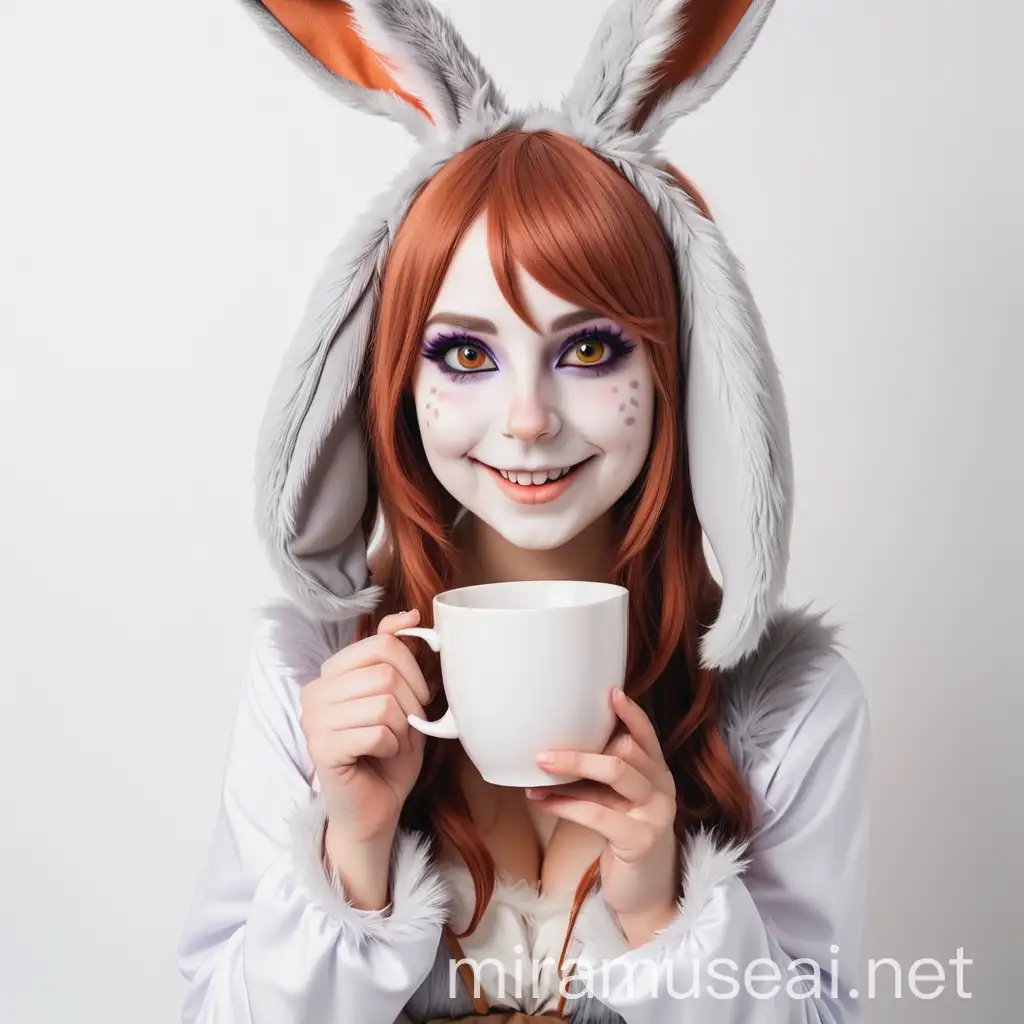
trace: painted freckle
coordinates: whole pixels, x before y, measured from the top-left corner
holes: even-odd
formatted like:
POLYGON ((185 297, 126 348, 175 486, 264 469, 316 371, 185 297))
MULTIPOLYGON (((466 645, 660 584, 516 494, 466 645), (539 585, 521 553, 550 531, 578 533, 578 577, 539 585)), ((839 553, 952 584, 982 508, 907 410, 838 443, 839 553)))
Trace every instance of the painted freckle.
POLYGON ((430 389, 430 393, 432 394, 436 394, 437 392, 437 387, 431 387, 430 389))
POLYGON ((635 424, 636 421, 634 417, 627 417, 625 420, 626 425, 631 425, 635 424))
POLYGON ((619 406, 619 412, 623 412, 626 408, 625 403, 621 403, 619 406))
POLYGON ((436 420, 439 416, 439 411, 436 407, 433 411, 434 415, 434 417, 436 420))
POLYGON ((630 405, 637 407, 639 406, 638 400, 632 397, 629 400, 630 405))
POLYGON ((612 389, 611 389, 613 393, 618 393, 618 386, 613 386, 612 389))
POLYGON ((635 389, 639 388, 639 382, 636 380, 631 380, 629 383, 630 388, 635 389))

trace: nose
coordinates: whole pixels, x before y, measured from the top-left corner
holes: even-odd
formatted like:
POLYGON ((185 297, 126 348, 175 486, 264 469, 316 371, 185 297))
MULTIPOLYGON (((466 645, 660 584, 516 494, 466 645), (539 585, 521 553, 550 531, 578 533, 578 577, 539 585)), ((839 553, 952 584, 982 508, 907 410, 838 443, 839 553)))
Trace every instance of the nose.
POLYGON ((552 438, 557 435, 561 428, 561 422, 555 410, 538 400, 536 395, 517 397, 510 406, 507 427, 505 431, 506 436, 513 437, 527 444, 534 443, 543 438, 552 438))

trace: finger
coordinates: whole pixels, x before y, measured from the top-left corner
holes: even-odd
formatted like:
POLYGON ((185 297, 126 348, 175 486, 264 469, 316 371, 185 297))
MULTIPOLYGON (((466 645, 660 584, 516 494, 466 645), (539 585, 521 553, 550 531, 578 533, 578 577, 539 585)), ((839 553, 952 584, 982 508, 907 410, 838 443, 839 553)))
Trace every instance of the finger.
POLYGON ((531 787, 525 791, 527 796, 532 802, 545 806, 548 797, 566 797, 578 800, 588 800, 624 814, 633 809, 634 803, 602 784, 590 782, 581 781, 554 787, 531 787))
MULTIPOLYGON (((386 758, 394 757, 400 751, 400 742, 393 732, 385 726, 378 725, 348 730, 332 734, 330 738, 330 748, 326 755, 325 759, 330 767, 343 767, 351 765, 360 757, 371 756, 386 758)), ((310 756, 316 760, 311 749, 310 756)))
POLYGON ((334 705, 323 714, 318 727, 326 731, 337 732, 362 727, 382 725, 387 726, 401 741, 410 728, 404 712, 393 694, 375 694, 370 696, 348 701, 334 705))
POLYGON ((629 849, 636 845, 638 823, 624 814, 595 801, 580 800, 569 797, 550 795, 542 800, 542 806, 560 818, 576 822, 596 832, 618 848, 629 849))
POLYGON ((429 689, 414 655, 399 638, 385 634, 378 634, 343 648, 326 661, 321 668, 321 676, 326 677, 340 675, 353 670, 382 662, 389 664, 404 678, 423 706, 430 702, 429 689))
POLYGON ((544 770, 557 775, 575 775, 604 784, 634 804, 641 805, 649 801, 653 788, 651 781, 624 759, 613 755, 574 751, 551 751, 546 758, 538 758, 538 763, 544 770))
POLYGON ((418 609, 393 613, 382 618, 376 630, 376 634, 392 634, 403 628, 413 627, 419 622, 420 614, 418 609))
POLYGON ((675 784, 669 768, 663 761, 659 764, 654 762, 640 746, 630 732, 621 732, 616 734, 606 747, 603 753, 621 758, 635 768, 651 782, 654 787, 667 793, 675 794, 675 784))
POLYGON ((654 763, 660 767, 666 765, 660 742, 653 725, 641 707, 620 688, 615 688, 612 692, 612 707, 641 748, 654 763))
POLYGON ((423 717, 424 713, 423 707, 410 686, 394 667, 385 662, 346 672, 343 677, 333 677, 322 680, 316 695, 307 700, 304 709, 316 708, 322 710, 330 706, 377 695, 392 694, 406 714, 412 714, 423 717))

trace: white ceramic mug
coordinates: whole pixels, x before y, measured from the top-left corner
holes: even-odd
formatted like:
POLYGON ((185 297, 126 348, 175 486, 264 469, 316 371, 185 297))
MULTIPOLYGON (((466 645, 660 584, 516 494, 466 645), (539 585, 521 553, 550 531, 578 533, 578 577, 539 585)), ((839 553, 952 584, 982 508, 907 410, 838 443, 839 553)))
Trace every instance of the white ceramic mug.
POLYGON ((536 764, 537 755, 548 748, 601 752, 613 732, 615 716, 610 704, 610 691, 624 683, 627 647, 628 590, 613 584, 557 580, 496 583, 450 590, 433 598, 434 628, 407 628, 396 634, 423 638, 441 657, 442 682, 450 709, 434 723, 410 714, 407 721, 420 732, 437 737, 459 739, 472 762, 489 783, 513 787, 542 786, 575 781, 576 776, 551 775, 536 764))

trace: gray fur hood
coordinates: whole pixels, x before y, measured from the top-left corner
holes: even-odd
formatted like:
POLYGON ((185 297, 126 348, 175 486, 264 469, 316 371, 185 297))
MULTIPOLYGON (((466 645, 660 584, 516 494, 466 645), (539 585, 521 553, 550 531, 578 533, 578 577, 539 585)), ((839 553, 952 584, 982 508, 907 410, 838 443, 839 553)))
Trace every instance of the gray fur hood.
POLYGON ((452 24, 427 0, 239 0, 280 49, 333 96, 365 112, 392 117, 412 132, 421 143, 410 162, 332 253, 280 369, 262 426, 257 459, 257 521, 272 561, 290 595, 314 616, 341 621, 375 606, 382 594, 369 581, 362 524, 368 496, 366 445, 354 397, 365 363, 384 266, 393 239, 417 190, 453 156, 475 142, 511 128, 564 132, 610 162, 652 206, 674 253, 681 299, 680 345, 685 375, 685 442, 696 509, 721 571, 724 595, 720 613, 702 638, 700 656, 707 667, 730 668, 755 648, 782 594, 788 554, 792 506, 792 473, 785 401, 764 325, 739 263, 719 230, 665 172, 657 147, 668 125, 699 108, 728 80, 754 42, 773 4, 764 0, 615 0, 605 14, 574 82, 558 109, 511 110, 478 59, 467 48, 452 24))

